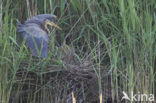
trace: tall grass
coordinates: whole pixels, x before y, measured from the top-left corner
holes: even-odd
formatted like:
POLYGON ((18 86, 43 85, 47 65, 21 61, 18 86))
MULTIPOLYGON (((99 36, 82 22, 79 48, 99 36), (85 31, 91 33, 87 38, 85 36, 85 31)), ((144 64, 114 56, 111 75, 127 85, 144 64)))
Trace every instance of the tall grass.
MULTIPOLYGON (((40 72, 36 69, 41 67, 41 72, 46 71, 49 66, 54 66, 58 67, 63 64, 59 59, 55 61, 55 63, 51 61, 50 57, 57 55, 58 48, 55 44, 56 39, 61 46, 64 43, 71 45, 72 44, 76 51, 78 57, 81 63, 86 62, 86 58, 90 58, 93 62, 93 66, 95 69, 95 73, 97 73, 98 81, 99 93, 100 99, 102 94, 104 94, 104 86, 103 81, 105 77, 104 76, 101 71, 107 68, 108 70, 108 75, 111 75, 111 93, 112 102, 117 103, 115 102, 121 103, 121 92, 124 91, 130 95, 131 92, 143 94, 156 94, 155 84, 156 66, 156 16, 156 0, 126 0, 128 1, 122 0, 31 0, 22 0, 24 1, 16 0, 16 3, 12 0, 4 0, 0 2, 0 45, 0 102, 9 103, 10 94, 13 86, 16 81, 15 75, 18 70, 22 68, 26 68, 30 71, 37 73, 40 72), (58 22, 59 26, 63 28, 63 31, 58 32, 58 34, 54 36, 50 36, 51 39, 50 44, 49 53, 49 57, 45 60, 40 59, 36 61, 33 59, 30 52, 26 47, 24 43, 21 45, 19 50, 17 50, 18 44, 16 30, 16 19, 23 22, 27 18, 29 18, 37 14, 41 14, 46 13, 54 14, 58 16, 58 22)), ((46 95, 50 97, 52 95, 45 91, 43 91, 41 100, 44 101, 46 95)), ((57 103, 57 92, 53 100, 52 98, 53 103, 57 103)), ((37 94, 33 97, 37 99, 37 94)), ((38 102, 34 99, 34 103, 38 102)), ((22 85, 18 88, 21 89, 22 85)))

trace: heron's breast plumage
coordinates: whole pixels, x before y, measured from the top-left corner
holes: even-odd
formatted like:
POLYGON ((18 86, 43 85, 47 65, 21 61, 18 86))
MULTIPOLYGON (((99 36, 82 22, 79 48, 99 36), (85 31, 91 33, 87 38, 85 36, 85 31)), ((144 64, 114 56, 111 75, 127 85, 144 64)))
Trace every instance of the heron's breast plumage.
POLYGON ((49 39, 47 34, 46 31, 45 31, 36 24, 29 24, 19 27, 17 31, 21 34, 22 38, 26 38, 30 36, 37 38, 43 39, 47 42, 49 42, 49 39))
POLYGON ((38 51, 40 51, 40 56, 44 58, 46 58, 48 53, 48 47, 49 39, 47 34, 39 25, 32 23, 27 23, 29 24, 24 24, 18 27, 17 32, 19 32, 22 38, 25 39, 26 39, 26 43, 27 45, 31 50, 34 56, 38 56, 39 55, 38 51), (36 47, 37 45, 37 49, 36 47))

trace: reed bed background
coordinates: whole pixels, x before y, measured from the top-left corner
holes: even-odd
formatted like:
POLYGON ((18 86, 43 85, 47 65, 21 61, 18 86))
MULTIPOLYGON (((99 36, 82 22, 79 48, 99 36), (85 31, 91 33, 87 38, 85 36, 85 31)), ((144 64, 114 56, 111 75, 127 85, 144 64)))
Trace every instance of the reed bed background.
MULTIPOLYGON (((78 65, 91 65, 91 69, 97 78, 97 88, 94 88, 100 98, 100 101, 88 102, 89 103, 106 103, 109 101, 104 99, 105 90, 104 92, 105 85, 105 75, 109 75, 109 82, 111 87, 110 102, 111 103, 121 103, 122 91, 124 91, 130 95, 131 92, 143 94, 154 94, 156 97, 155 86, 156 81, 155 77, 156 73, 156 1, 154 0, 84 0, 1 0, 0 3, 0 70, 0 103, 9 103, 14 87, 17 87, 14 92, 14 96, 20 93, 22 86, 15 86, 18 81, 17 76, 17 72, 22 69, 32 72, 36 75, 43 73, 48 72, 51 67, 57 71, 57 68, 63 68, 63 70, 69 69, 58 55, 60 50, 58 49, 65 43, 69 49, 74 48, 74 54, 78 62, 78 65), (46 13, 57 15, 57 24, 64 30, 60 31, 53 30, 53 31, 50 37, 49 55, 47 59, 34 58, 26 47, 24 43, 20 44, 18 42, 16 30, 17 24, 17 20, 21 21, 22 23, 29 18, 35 15, 46 13)), ((58 88, 72 88, 66 84, 58 85, 59 78, 55 77, 55 81, 54 85, 49 85, 48 89, 51 88, 56 92, 50 93, 43 87, 41 98, 36 99, 38 95, 34 96, 37 91, 33 94, 34 98, 32 100, 31 95, 28 94, 27 103, 72 103, 72 101, 63 100, 60 102, 62 98, 61 91, 59 92, 58 88), (50 98, 51 102, 45 102, 45 97, 50 98)), ((72 92, 73 102, 76 102, 77 98, 74 97, 74 92, 72 92)), ((41 75, 40 83, 45 82, 41 75)), ((22 100, 18 100, 19 103, 23 103, 22 100)), ((124 101, 125 103, 129 103, 128 101, 124 101)))

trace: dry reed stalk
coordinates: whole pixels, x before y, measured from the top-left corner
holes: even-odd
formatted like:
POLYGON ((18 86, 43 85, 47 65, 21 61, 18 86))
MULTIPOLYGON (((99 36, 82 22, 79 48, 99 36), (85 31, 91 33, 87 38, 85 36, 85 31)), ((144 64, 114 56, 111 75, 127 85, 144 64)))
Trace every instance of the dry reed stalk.
POLYGON ((76 101, 73 91, 72 92, 72 99, 73 103, 76 103, 76 101))
POLYGON ((101 103, 102 103, 102 94, 101 92, 99 96, 100 102, 101 103))

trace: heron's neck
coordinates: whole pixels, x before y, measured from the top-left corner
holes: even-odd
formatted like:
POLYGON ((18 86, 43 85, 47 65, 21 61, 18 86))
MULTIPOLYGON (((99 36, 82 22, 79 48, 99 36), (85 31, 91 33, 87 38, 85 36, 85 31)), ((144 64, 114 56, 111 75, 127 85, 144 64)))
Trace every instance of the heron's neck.
POLYGON ((46 23, 45 22, 44 29, 47 33, 48 34, 50 34, 50 30, 48 28, 48 24, 46 23))

